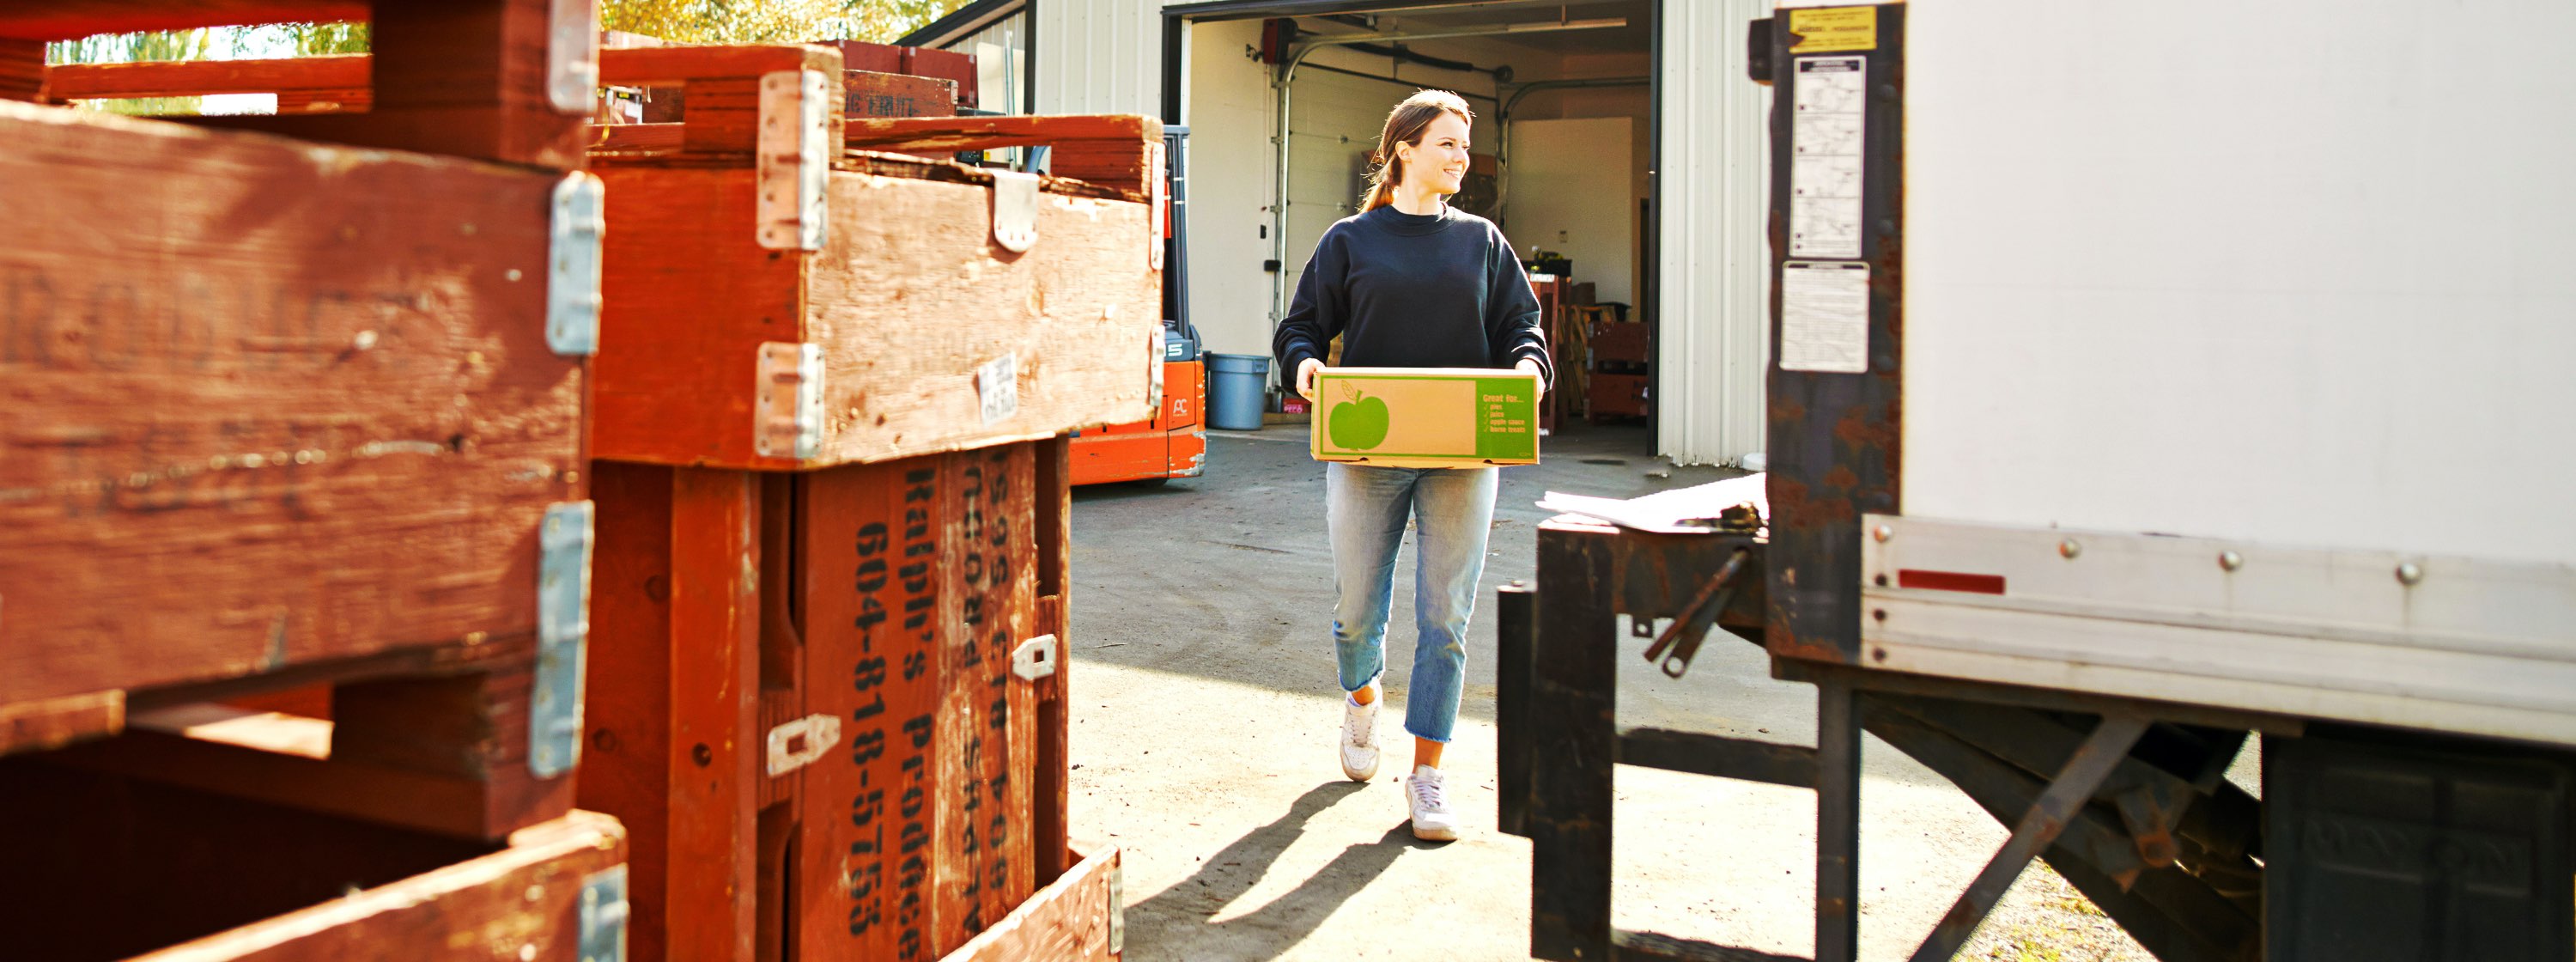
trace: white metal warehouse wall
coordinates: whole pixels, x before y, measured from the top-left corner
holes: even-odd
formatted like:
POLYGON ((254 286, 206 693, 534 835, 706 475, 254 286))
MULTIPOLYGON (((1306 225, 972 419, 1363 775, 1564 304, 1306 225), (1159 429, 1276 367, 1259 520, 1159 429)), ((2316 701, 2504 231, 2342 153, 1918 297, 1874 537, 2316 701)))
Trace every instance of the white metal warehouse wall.
MULTIPOLYGON (((1770 90, 1746 80, 1744 32, 1749 21, 1769 15, 1772 0, 1664 0, 1663 35, 1660 189, 1660 380, 1658 452, 1683 463, 1731 463, 1764 447, 1768 285, 1766 120, 1770 90)), ((1160 114, 1162 0, 1036 0, 1036 107, 1039 112, 1160 114)))
POLYGON ((1660 214, 1660 308, 1658 452, 1683 463, 1732 463, 1764 448, 1769 256, 1764 226, 1767 219, 1767 133, 1769 90, 1747 79, 1745 32, 1748 21, 1770 15, 1770 0, 1668 0, 1663 4, 1660 214))
POLYGON ((1161 116, 1162 0, 1032 0, 1037 49, 1034 105, 1037 113, 1117 113, 1161 116))

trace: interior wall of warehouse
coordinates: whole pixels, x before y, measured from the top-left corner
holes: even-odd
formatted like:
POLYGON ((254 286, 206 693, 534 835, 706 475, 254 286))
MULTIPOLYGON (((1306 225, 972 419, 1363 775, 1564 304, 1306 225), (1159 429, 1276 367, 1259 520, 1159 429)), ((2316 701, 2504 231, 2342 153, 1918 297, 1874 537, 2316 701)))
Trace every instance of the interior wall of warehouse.
MULTIPOLYGON (((1643 288, 1644 246, 1638 202, 1648 195, 1652 158, 1653 99, 1649 85, 1551 90, 1526 95, 1513 109, 1512 124, 1542 122, 1513 132, 1514 143, 1525 144, 1544 135, 1545 121, 1593 118, 1629 118, 1624 214, 1627 267, 1615 278, 1602 276, 1599 264, 1612 260, 1578 251, 1561 251, 1574 260, 1574 280, 1596 283, 1596 300, 1630 304, 1632 320, 1643 320, 1635 293, 1643 288)), ((1558 60, 1555 72, 1543 79, 1588 79, 1646 77, 1651 73, 1651 52, 1570 54, 1558 60)), ((1530 224, 1513 224, 1513 195, 1524 190, 1566 190, 1566 185, 1533 181, 1525 167, 1519 172, 1506 171, 1503 227, 1525 257, 1533 246, 1546 246, 1551 239, 1530 234, 1530 224)), ((1576 189, 1592 198, 1608 198, 1607 184, 1587 183, 1576 189)))

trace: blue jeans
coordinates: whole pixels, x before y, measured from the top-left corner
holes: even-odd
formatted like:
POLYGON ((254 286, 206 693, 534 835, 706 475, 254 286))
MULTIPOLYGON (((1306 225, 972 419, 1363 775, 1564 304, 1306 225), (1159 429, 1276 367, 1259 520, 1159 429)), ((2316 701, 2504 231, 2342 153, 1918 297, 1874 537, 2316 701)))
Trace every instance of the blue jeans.
POLYGON ((1414 737, 1444 743, 1451 739, 1462 692, 1465 660, 1464 638, 1477 594, 1497 492, 1498 470, 1493 467, 1414 469, 1327 463, 1326 478, 1328 527, 1335 563, 1337 599, 1334 622, 1340 683, 1345 691, 1358 691, 1377 679, 1385 667, 1384 642, 1390 615, 1394 568, 1410 514, 1417 530, 1416 617, 1418 630, 1404 726, 1414 737))

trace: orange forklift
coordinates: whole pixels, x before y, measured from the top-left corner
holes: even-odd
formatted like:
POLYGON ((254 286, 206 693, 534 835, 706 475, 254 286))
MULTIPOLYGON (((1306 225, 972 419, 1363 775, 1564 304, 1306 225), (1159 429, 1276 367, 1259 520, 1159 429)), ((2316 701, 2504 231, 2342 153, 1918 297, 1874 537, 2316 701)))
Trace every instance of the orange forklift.
POLYGON ((1164 483, 1172 478, 1201 476, 1207 449, 1203 414, 1207 386, 1199 337, 1187 314, 1185 127, 1165 126, 1169 178, 1165 224, 1165 347, 1163 400, 1155 415, 1146 421, 1077 432, 1071 443, 1071 482, 1076 485, 1122 482, 1164 483))

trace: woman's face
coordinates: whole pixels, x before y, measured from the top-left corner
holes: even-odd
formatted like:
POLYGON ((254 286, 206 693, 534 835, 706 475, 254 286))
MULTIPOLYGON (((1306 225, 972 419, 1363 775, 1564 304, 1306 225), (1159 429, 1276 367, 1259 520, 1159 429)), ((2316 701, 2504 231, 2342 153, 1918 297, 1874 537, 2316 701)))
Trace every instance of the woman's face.
POLYGON ((1467 123, 1455 114, 1444 111, 1427 126, 1419 143, 1400 146, 1399 151, 1404 161, 1402 169, 1404 178, 1445 196, 1459 193, 1468 166, 1469 132, 1467 123))

